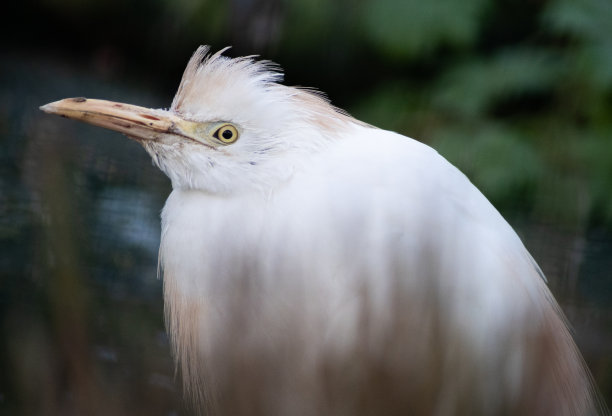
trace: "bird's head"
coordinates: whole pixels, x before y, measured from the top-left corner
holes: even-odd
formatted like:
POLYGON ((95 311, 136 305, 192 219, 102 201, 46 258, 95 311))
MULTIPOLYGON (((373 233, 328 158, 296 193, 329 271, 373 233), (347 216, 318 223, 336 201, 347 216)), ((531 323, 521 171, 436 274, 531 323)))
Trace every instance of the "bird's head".
POLYGON ((278 84, 283 75, 274 64, 268 61, 256 61, 253 57, 229 58, 222 55, 224 50, 212 55, 208 55, 209 47, 199 47, 188 63, 176 95, 169 110, 153 109, 109 101, 81 98, 70 98, 51 103, 41 107, 43 111, 79 120, 123 133, 142 144, 152 157, 154 162, 171 179, 174 189, 197 189, 213 193, 230 193, 247 189, 263 189, 286 180, 307 159, 307 155, 324 146, 350 128, 355 120, 329 104, 322 96, 312 91, 278 84))

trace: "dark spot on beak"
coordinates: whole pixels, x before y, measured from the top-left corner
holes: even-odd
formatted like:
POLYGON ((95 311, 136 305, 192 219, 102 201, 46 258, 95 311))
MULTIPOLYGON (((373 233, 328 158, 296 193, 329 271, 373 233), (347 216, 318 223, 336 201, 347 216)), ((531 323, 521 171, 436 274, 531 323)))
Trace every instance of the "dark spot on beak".
POLYGON ((84 97, 76 97, 71 100, 74 102, 78 102, 76 103, 85 102, 88 100, 84 97))
POLYGON ((113 107, 120 108, 122 108, 122 105, 120 104, 114 104, 113 107))
POLYGON ((142 117, 147 119, 159 121, 160 119, 154 116, 143 114, 142 117))

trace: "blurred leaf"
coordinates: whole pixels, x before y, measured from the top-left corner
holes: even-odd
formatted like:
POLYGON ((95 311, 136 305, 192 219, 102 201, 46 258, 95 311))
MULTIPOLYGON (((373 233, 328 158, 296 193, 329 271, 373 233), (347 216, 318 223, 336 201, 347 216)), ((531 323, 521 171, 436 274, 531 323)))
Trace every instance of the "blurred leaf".
POLYGON ((429 104, 428 96, 420 86, 399 81, 390 81, 385 84, 380 85, 349 108, 349 112, 357 118, 380 128, 397 132, 423 142, 429 143, 431 132, 437 130, 442 121, 439 112, 434 111, 429 104))
POLYGON ((524 198, 529 197, 529 192, 534 190, 543 168, 541 159, 524 135, 504 126, 488 126, 473 132, 462 129, 442 130, 435 135, 432 146, 467 175, 484 194, 496 204, 506 203, 520 195, 524 198))
POLYGON ((612 43, 612 25, 609 24, 612 20, 612 3, 608 0, 559 0, 550 2, 550 5, 545 14, 545 21, 552 26, 553 29, 559 32, 569 32, 581 38, 588 39, 592 41, 604 43, 612 43))
POLYGON ((476 38, 480 27, 480 17, 485 9, 490 3, 486 0, 465 0, 461 1, 447 0, 434 0, 425 2, 416 0, 367 0, 362 9, 365 32, 366 36, 383 52, 394 58, 411 58, 429 52, 442 45, 460 47, 472 44, 476 38))
POLYGON ((612 225, 612 128, 602 133, 590 135, 587 134, 582 140, 574 142, 574 150, 579 156, 580 160, 585 168, 589 186, 590 200, 590 214, 596 222, 602 221, 612 225))
POLYGON ((502 51, 488 60, 481 60, 473 59, 450 70, 441 80, 433 93, 434 106, 465 116, 475 117, 484 113, 501 100, 516 97, 526 93, 542 92, 554 88, 559 79, 563 67, 561 58, 547 50, 537 49, 515 49, 502 51))
POLYGON ((599 88, 612 88, 612 3, 608 0, 559 0, 551 3, 544 16, 545 21, 553 32, 570 35, 578 42, 573 53, 573 58, 570 62, 585 79, 599 88))
POLYGON ((353 105, 350 112, 359 119, 381 128, 397 131, 402 131, 406 125, 407 119, 411 114, 410 103, 413 97, 408 87, 404 83, 391 82, 380 86, 357 103, 353 105))
POLYGON ((287 2, 287 18, 283 32, 283 43, 290 45, 292 49, 307 50, 321 47, 320 45, 326 43, 325 39, 328 37, 333 25, 335 14, 338 8, 338 3, 322 0, 298 0, 287 2))
MULTIPOLYGON (((222 39, 230 28, 228 16, 230 15, 228 2, 216 1, 180 0, 156 0, 162 2, 165 8, 163 17, 164 35, 158 42, 166 43, 186 34, 195 39, 199 38, 198 43, 211 44, 215 41, 222 39)), ((166 46, 172 49, 172 44, 166 46)))

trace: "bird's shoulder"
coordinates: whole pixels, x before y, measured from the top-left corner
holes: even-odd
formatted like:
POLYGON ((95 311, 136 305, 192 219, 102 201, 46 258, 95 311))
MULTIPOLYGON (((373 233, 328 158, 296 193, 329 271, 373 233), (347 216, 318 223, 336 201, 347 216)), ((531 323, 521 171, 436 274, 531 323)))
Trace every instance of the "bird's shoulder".
MULTIPOLYGON (((309 163, 296 173, 290 186, 300 187, 305 192, 321 192, 342 203, 339 197, 353 195, 364 199, 363 207, 371 206, 366 202, 374 198, 382 198, 389 208, 398 207, 417 206, 426 207, 430 204, 443 205, 473 212, 478 216, 491 216, 498 220, 498 213, 489 202, 464 174, 431 147, 424 143, 409 137, 390 131, 358 125, 341 136, 322 151, 314 155, 309 163)), ((354 204, 352 209, 360 209, 354 204)))

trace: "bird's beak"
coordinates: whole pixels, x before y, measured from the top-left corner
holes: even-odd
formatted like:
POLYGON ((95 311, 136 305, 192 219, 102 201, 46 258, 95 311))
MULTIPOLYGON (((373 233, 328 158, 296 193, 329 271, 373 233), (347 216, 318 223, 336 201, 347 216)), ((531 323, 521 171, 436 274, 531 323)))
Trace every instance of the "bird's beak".
POLYGON ((40 107, 42 111, 85 122, 94 125, 120 132, 137 141, 157 140, 169 135, 182 137, 200 142, 195 133, 199 124, 182 118, 172 112, 158 109, 150 109, 133 105, 97 99, 69 98, 50 103, 40 107))

